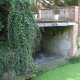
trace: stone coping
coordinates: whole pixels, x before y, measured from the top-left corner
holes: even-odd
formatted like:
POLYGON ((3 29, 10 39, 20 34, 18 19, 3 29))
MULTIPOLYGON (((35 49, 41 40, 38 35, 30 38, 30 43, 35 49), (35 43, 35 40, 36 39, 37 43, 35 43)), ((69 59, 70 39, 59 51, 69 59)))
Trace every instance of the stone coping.
POLYGON ((39 27, 50 27, 63 26, 72 26, 77 24, 74 22, 52 22, 48 23, 50 22, 46 23, 46 22, 43 23, 39 22, 41 23, 37 23, 39 27))

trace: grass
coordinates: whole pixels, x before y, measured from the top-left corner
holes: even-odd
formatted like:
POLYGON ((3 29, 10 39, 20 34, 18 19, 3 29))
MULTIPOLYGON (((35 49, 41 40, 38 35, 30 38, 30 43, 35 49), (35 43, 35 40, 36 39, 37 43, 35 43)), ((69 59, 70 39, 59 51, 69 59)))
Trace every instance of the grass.
POLYGON ((76 56, 78 57, 75 56, 73 57, 71 57, 70 60, 65 60, 61 61, 57 60, 59 61, 55 60, 55 61, 52 60, 47 63, 47 64, 40 66, 40 67, 36 73, 34 73, 38 76, 39 76, 46 73, 47 72, 58 68, 63 67, 67 65, 72 64, 80 63, 80 56, 76 56))
POLYGON ((34 79, 32 80, 80 80, 80 63, 75 63, 77 64, 73 64, 67 65, 63 67, 58 68, 54 70, 48 72, 42 75, 37 77, 34 79))
POLYGON ((41 68, 38 68, 37 72, 34 73, 38 76, 39 76, 44 74, 49 71, 54 70, 57 68, 70 64, 69 61, 65 60, 66 61, 57 61, 53 62, 55 61, 50 61, 46 64, 42 66, 39 67, 41 68))
MULTIPOLYGON (((68 60, 58 61, 60 60, 56 61, 58 60, 52 61, 54 60, 49 61, 47 64, 43 65, 40 67, 39 68, 37 72, 35 73, 37 77, 33 79, 30 80, 80 80, 80 68, 79 70, 80 66, 80 56, 76 57, 74 57, 70 58, 69 62, 68 60)), ((21 77, 17 77, 13 79, 11 80, 25 80, 25 78, 21 77)))
MULTIPOLYGON (((80 80, 80 76, 79 78, 80 74, 80 68, 79 70, 80 66, 80 62, 79 64, 80 60, 80 56, 76 57, 69 58, 71 59, 68 61, 67 60, 63 61, 55 61, 57 60, 53 61, 49 61, 46 65, 45 63, 45 67, 44 65, 40 68, 39 69, 35 74, 37 75, 37 77, 33 79, 30 80, 80 80)), ((19 77, 14 79, 12 80, 25 80, 25 78, 19 77)))

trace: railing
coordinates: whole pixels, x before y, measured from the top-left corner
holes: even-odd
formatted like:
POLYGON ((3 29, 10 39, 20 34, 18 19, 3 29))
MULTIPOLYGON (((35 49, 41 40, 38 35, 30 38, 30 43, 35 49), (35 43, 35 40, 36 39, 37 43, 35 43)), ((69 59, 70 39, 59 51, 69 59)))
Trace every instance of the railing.
POLYGON ((57 14, 55 19, 55 14, 54 9, 44 9, 40 10, 38 15, 38 19, 48 20, 61 21, 73 21, 78 22, 78 13, 79 7, 77 6, 73 6, 69 7, 59 7, 59 12, 60 10, 59 14, 59 18, 57 14), (57 17, 58 17, 58 18, 57 19, 57 17))

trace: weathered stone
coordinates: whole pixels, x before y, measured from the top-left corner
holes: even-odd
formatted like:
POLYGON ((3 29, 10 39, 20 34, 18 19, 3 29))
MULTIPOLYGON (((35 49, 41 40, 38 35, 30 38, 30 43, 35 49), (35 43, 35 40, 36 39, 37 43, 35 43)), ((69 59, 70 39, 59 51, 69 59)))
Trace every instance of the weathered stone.
POLYGON ((8 74, 9 79, 11 79, 15 77, 16 76, 16 72, 13 70, 11 71, 9 71, 8 74))
POLYGON ((80 48, 80 37, 77 37, 77 44, 80 48))
MULTIPOLYGON (((44 33, 42 34, 43 36, 43 40, 41 42, 41 49, 46 52, 51 53, 55 54, 54 53, 61 55, 62 57, 63 55, 63 57, 68 59, 69 57, 77 55, 77 43, 76 45, 78 30, 78 25, 77 24, 73 26, 68 26, 65 28, 70 27, 67 31, 66 29, 63 33, 56 32, 56 34, 54 31, 55 27, 50 27, 44 28, 44 33)), ((58 27, 57 28, 58 30, 58 27)))
POLYGON ((4 73, 4 77, 3 75, 2 80, 10 80, 16 76, 16 72, 14 70, 4 73))

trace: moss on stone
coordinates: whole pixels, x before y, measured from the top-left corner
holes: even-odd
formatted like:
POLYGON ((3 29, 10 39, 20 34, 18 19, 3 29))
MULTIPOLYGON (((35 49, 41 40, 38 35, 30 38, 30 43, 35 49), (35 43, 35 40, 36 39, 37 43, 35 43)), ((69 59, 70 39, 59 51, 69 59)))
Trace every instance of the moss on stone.
POLYGON ((17 77, 13 79, 10 80, 25 80, 25 78, 21 76, 17 77))

